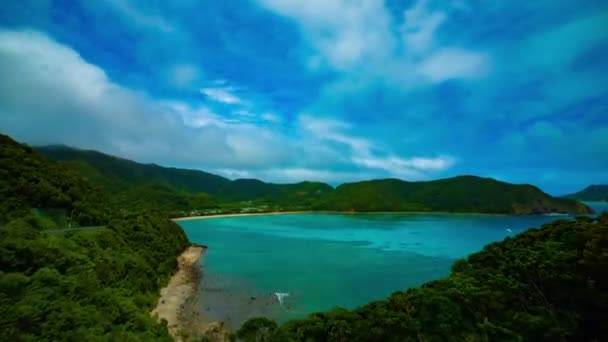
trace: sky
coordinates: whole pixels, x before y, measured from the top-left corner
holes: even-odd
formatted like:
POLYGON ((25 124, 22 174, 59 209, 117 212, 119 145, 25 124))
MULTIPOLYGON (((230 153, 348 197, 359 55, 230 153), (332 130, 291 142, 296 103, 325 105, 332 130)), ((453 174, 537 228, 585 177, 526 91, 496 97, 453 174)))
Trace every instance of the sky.
POLYGON ((517 183, 531 183, 554 195, 572 192, 589 184, 608 183, 608 1, 552 0, 519 1, 503 0, 344 0, 134 1, 21 0, 4 2, 0 11, 0 132, 32 145, 61 144, 97 150, 142 162, 203 170, 234 178, 255 178, 280 183, 313 180, 337 184, 365 179, 394 177, 414 181, 472 174, 517 183))

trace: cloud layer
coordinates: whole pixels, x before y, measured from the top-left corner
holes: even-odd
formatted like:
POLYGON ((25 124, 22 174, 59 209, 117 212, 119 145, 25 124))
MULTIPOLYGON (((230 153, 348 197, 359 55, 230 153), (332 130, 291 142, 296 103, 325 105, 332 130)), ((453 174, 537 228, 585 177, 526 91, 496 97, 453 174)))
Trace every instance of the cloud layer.
MULTIPOLYGON (((371 151, 372 143, 363 138, 351 136, 338 130, 348 124, 332 120, 321 120, 302 116, 300 122, 289 128, 296 134, 288 137, 277 124, 278 119, 269 113, 256 114, 240 109, 236 118, 217 114, 204 105, 194 106, 176 99, 153 99, 141 92, 121 86, 111 81, 102 69, 85 61, 77 52, 36 31, 5 31, 0 32, 0 68, 5 78, 0 93, 2 103, 0 124, 18 138, 34 144, 60 143, 89 148, 96 148, 123 156, 144 160, 162 161, 169 164, 210 169, 227 175, 253 177, 265 176, 277 181, 297 181, 303 174, 314 180, 360 179, 381 171, 388 175, 399 174, 421 178, 424 174, 418 172, 444 169, 448 164, 438 163, 433 159, 415 158, 410 161, 393 156, 375 157, 371 151), (322 169, 327 165, 340 164, 346 169, 353 165, 362 173, 359 177, 355 171, 334 172, 322 169)), ((200 92, 213 101, 224 105, 239 106, 244 102, 227 87, 202 88, 200 92)))
POLYGON ((465 173, 496 177, 507 181, 536 183, 552 193, 568 192, 589 183, 608 182, 608 78, 608 31, 603 23, 608 22, 608 7, 602 1, 539 1, 517 4, 505 1, 363 0, 263 0, 234 3, 182 1, 159 4, 125 0, 115 0, 104 3, 75 2, 68 7, 62 2, 25 1, 6 5, 0 17, 0 130, 32 144, 60 143, 101 150, 141 161, 203 169, 233 177, 254 177, 281 182, 309 179, 336 183, 367 178, 396 177, 415 180, 449 176, 465 173))

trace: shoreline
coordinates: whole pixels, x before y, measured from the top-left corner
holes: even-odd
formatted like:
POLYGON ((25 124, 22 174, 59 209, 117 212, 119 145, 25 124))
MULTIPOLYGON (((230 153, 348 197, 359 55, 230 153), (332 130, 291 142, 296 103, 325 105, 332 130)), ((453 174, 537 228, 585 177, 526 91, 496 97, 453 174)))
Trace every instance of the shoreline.
POLYGON ((158 321, 166 320, 169 333, 176 341, 182 340, 182 333, 188 330, 189 322, 183 319, 185 314, 192 309, 187 306, 197 294, 197 289, 200 279, 199 260, 205 252, 207 247, 200 245, 190 245, 177 257, 178 261, 178 266, 177 270, 171 277, 167 285, 160 290, 160 294, 155 308, 151 311, 151 315, 156 317, 158 321))
POLYGON ((319 211, 281 211, 277 212, 273 212, 251 213, 241 213, 219 214, 203 215, 193 216, 189 216, 170 219, 175 222, 193 220, 203 219, 218 218, 237 217, 256 216, 284 215, 289 214, 302 214, 323 213, 319 211))
POLYGON ((190 216, 175 218, 170 219, 175 222, 204 219, 221 218, 238 217, 261 216, 283 215, 300 214, 330 214, 353 215, 392 215, 414 214, 418 215, 422 214, 435 215, 461 215, 484 216, 568 216, 583 215, 581 214, 574 214, 560 213, 554 214, 550 213, 532 214, 519 214, 497 213, 455 212, 433 211, 378 211, 370 212, 342 211, 305 210, 307 211, 280 211, 251 213, 237 213, 217 214, 190 216))

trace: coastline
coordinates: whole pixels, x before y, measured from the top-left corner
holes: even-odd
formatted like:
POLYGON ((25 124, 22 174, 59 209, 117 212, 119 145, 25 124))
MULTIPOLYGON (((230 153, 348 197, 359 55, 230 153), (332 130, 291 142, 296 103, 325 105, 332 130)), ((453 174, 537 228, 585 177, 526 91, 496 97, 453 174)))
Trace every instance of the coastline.
POLYGON ((183 221, 203 219, 220 218, 235 217, 258 216, 278 215, 295 214, 302 214, 319 213, 323 213, 318 211, 281 211, 279 212, 273 212, 251 213, 243 213, 221 214, 202 215, 194 216, 190 216, 177 218, 173 218, 172 221, 178 222, 183 221))
POLYGON ((156 317, 158 321, 166 320, 168 329, 171 336, 177 341, 183 340, 181 334, 186 331, 191 322, 183 316, 191 316, 192 308, 188 308, 189 304, 196 297, 198 284, 200 280, 199 260, 207 249, 205 246, 197 245, 191 245, 178 256, 178 269, 172 276, 168 284, 160 290, 160 295, 157 304, 150 314, 156 317))
MULTIPOLYGON (((518 216, 533 216, 548 215, 546 214, 518 214, 496 213, 455 212, 433 211, 373 211, 368 212, 346 211, 313 210, 312 210, 308 210, 304 211, 285 211, 271 212, 249 213, 240 213, 218 214, 202 215, 174 218, 170 219, 175 222, 204 219, 221 218, 238 217, 261 216, 281 215, 302 214, 330 214, 353 215, 395 215, 414 214, 455 215, 491 216, 509 216, 513 215, 518 216)), ((559 214, 566 216, 573 214, 559 214)))

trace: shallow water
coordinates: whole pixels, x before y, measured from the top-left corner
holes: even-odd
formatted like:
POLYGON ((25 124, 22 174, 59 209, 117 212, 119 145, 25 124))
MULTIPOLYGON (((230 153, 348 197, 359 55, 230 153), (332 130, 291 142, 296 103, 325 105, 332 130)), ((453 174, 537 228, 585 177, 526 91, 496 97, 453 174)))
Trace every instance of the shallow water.
POLYGON ((480 249, 487 244, 554 220, 560 217, 542 216, 471 215, 446 214, 291 214, 285 215, 215 218, 180 222, 191 241, 207 245, 209 249, 202 260, 204 271, 201 306, 207 319, 227 321, 233 328, 249 317, 264 315, 281 321, 337 306, 353 308, 374 300, 381 299, 393 292, 415 286, 447 275, 454 261, 480 249), (282 305, 276 299, 275 292, 289 293, 282 305))

